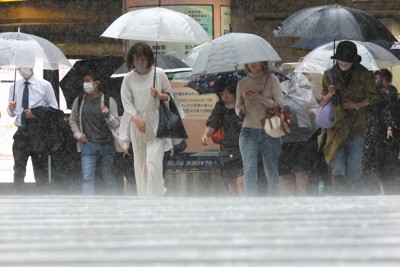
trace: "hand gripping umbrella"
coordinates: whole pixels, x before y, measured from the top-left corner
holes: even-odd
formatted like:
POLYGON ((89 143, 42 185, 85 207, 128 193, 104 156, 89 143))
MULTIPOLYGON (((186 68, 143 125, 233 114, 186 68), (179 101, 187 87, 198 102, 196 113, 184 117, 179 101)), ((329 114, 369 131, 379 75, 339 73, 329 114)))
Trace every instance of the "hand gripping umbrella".
MULTIPOLYGON (((164 8, 158 7, 146 8, 133 11, 126 13, 115 20, 106 30, 101 36, 105 37, 130 40, 164 42, 174 42, 197 43, 201 43, 211 41, 207 33, 198 22, 185 14, 164 8)), ((156 56, 157 54, 157 44, 156 46, 156 56)), ((155 56, 155 61, 158 59, 155 56)))

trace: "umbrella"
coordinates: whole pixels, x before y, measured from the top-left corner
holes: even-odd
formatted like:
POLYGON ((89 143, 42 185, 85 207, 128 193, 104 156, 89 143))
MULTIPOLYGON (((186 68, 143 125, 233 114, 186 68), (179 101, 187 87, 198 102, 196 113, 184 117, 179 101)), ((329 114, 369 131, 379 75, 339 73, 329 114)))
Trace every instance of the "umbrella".
POLYGON ((281 83, 283 88, 284 93, 283 104, 285 109, 289 109, 292 113, 291 124, 291 134, 281 138, 284 142, 305 141, 309 139, 319 128, 315 121, 315 117, 311 115, 310 110, 315 110, 319 108, 319 105, 314 96, 312 86, 308 78, 303 74, 297 73, 293 75, 291 79, 281 83))
POLYGON ((41 68, 50 70, 54 70, 62 68, 70 68, 72 67, 69 61, 57 46, 45 39, 31 34, 21 33, 18 29, 18 32, 6 32, 0 33, 0 66, 32 67, 34 66, 26 59, 29 58, 33 55, 36 61, 34 65, 41 68))
MULTIPOLYGON (((362 58, 361 64, 368 69, 372 71, 377 70, 384 68, 388 68, 392 66, 400 64, 400 60, 395 57, 392 53, 378 45, 369 42, 353 41, 356 44, 358 53, 362 58)), ((335 42, 331 42, 324 45, 320 46, 313 50, 302 59, 299 63, 294 70, 294 72, 311 73, 322 73, 328 68, 332 67, 332 61, 331 57, 335 42)))
MULTIPOLYGON (((216 81, 220 79, 224 79, 230 77, 236 77, 239 81, 247 75, 245 71, 241 70, 236 72, 216 73, 209 74, 203 75, 192 75, 190 80, 185 85, 185 86, 193 89, 200 94, 215 93, 215 85, 216 81)), ((274 75, 278 77, 279 81, 282 82, 290 79, 285 75, 273 65, 269 65, 269 69, 274 75)))
POLYGON ((396 40, 392 34, 380 21, 370 14, 364 11, 357 9, 334 4, 336 5, 331 5, 319 6, 303 9, 291 15, 278 26, 274 31, 275 36, 295 36, 307 39, 311 41, 314 39, 326 39, 330 41, 341 39, 347 39, 365 41, 381 40, 394 41, 396 40))
MULTIPOLYGON (((156 66, 163 69, 166 73, 188 72, 192 70, 190 67, 181 60, 174 56, 170 55, 163 55, 159 54, 158 53, 157 58, 156 66)), ((115 71, 111 77, 114 78, 119 77, 123 77, 129 72, 127 67, 125 63, 124 63, 115 71)))
POLYGON ((105 37, 121 39, 148 41, 181 42, 201 43, 211 41, 208 35, 199 23, 187 15, 169 9, 158 7, 146 8, 128 12, 118 18, 105 30, 101 36, 105 37))
MULTIPOLYGON (((118 18, 106 29, 101 36, 105 37, 132 40, 151 41, 160 42, 158 41, 169 42, 180 42, 201 43, 211 41, 207 33, 200 24, 190 17, 182 13, 159 7, 155 7, 153 8, 146 8, 128 12, 118 18)), ((155 84, 156 73, 154 71, 154 79, 153 84, 155 84)), ((157 55, 155 58, 155 64, 157 67, 157 55)), ((156 56, 158 46, 156 42, 156 56)))
POLYGON ((108 56, 100 57, 86 59, 78 61, 74 64, 73 69, 70 70, 60 82, 60 86, 63 91, 66 101, 68 108, 71 108, 75 98, 83 93, 83 75, 89 72, 95 72, 100 78, 101 84, 100 86, 104 92, 105 88, 106 90, 105 83, 109 78, 115 71, 124 62, 122 57, 108 56))
POLYGON ((280 57, 272 46, 265 40, 259 36, 253 34, 243 33, 230 33, 215 39, 211 42, 203 44, 193 65, 193 74, 203 74, 223 72, 236 71, 244 68, 244 64, 253 62, 268 61, 272 62, 281 61, 280 57))

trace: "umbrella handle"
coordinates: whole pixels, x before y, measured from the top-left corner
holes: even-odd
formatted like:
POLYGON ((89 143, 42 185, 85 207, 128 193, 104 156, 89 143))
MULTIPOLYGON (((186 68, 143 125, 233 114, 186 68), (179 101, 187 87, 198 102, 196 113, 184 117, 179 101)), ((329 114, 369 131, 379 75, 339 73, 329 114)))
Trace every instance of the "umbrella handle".
POLYGON ((16 79, 16 68, 14 68, 15 72, 14 73, 14 80, 13 91, 13 95, 12 100, 14 103, 15 99, 15 93, 16 79))
POLYGON ((156 73, 157 59, 158 45, 156 41, 155 55, 154 64, 154 71, 153 84, 153 88, 155 88, 156 77, 156 73))

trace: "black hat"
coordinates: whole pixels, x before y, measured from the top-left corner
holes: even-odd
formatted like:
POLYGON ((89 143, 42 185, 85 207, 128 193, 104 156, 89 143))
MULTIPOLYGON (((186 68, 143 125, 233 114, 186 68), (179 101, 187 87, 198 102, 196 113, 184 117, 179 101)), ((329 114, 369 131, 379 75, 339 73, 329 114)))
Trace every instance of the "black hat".
POLYGON ((332 58, 338 60, 351 63, 358 62, 360 58, 360 57, 357 53, 357 49, 356 44, 350 41, 343 41, 338 44, 338 45, 336 49, 336 52, 332 58))

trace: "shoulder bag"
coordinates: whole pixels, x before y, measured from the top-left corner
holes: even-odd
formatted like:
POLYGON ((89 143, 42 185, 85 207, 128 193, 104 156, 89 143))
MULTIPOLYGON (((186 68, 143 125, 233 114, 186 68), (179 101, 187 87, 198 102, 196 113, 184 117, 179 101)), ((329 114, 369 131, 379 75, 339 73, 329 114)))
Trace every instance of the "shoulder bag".
POLYGON ((174 101, 171 96, 166 104, 164 101, 160 100, 159 111, 159 122, 156 135, 157 138, 178 138, 187 139, 187 134, 182 121, 178 110, 174 101))

